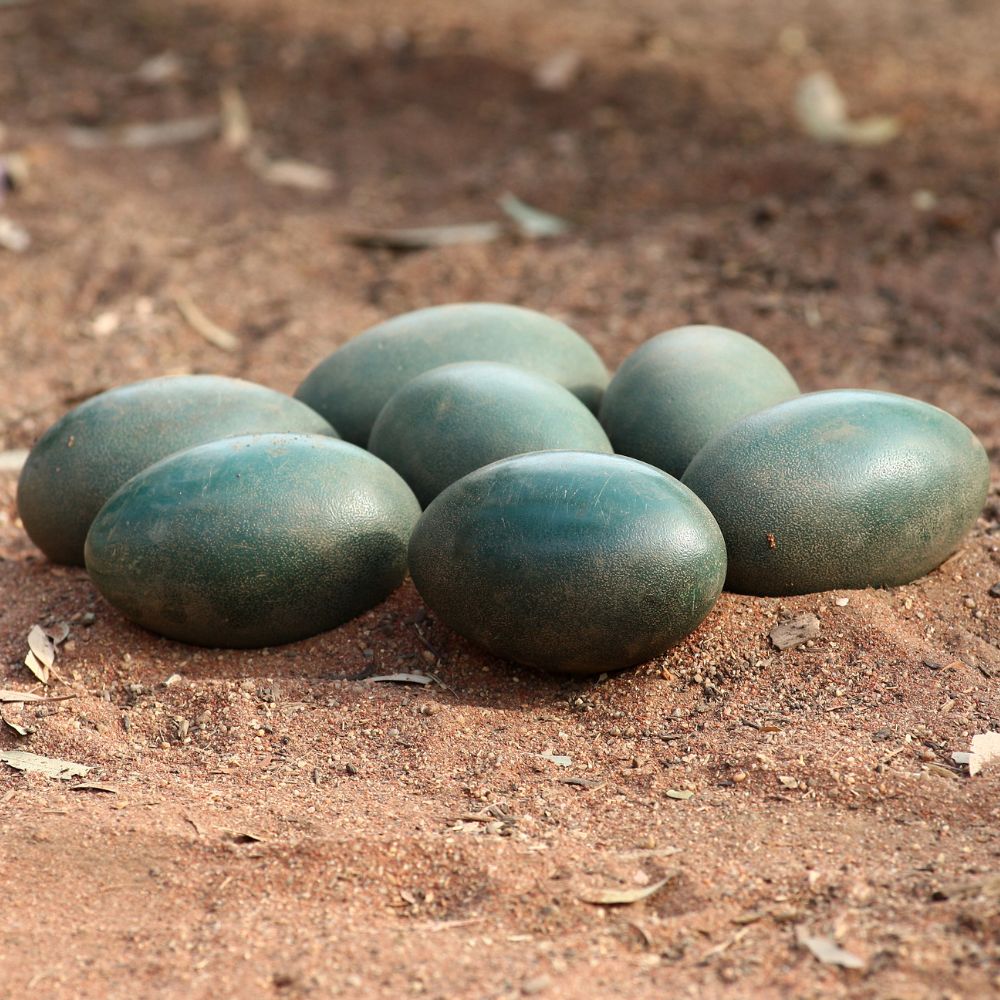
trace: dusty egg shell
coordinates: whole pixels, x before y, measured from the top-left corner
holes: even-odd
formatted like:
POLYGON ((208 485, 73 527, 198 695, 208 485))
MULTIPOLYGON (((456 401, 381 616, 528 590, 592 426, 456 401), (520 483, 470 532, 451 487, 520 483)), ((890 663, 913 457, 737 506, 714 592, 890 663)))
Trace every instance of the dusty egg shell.
POLYGON ((175 452, 230 435, 263 432, 296 432, 338 436, 328 422, 309 407, 287 395, 247 381, 220 376, 198 375, 160 377, 119 387, 93 397, 67 413, 44 433, 31 451, 20 476, 17 498, 18 511, 29 537, 53 562, 83 565, 85 536, 97 512, 115 491, 139 471, 175 452))
POLYGON ((725 535, 729 558, 728 590, 761 595, 788 595, 832 589, 898 585, 912 581, 933 569, 952 553, 973 525, 984 503, 989 483, 989 463, 981 443, 960 421, 934 406, 902 396, 872 391, 836 390, 805 395, 748 417, 711 441, 693 460, 682 480, 711 508, 725 535))
POLYGON ((437 367, 414 378, 392 396, 377 418, 368 444, 369 450, 395 468, 409 484, 424 507, 443 489, 474 470, 504 458, 524 453, 548 450, 573 450, 611 453, 612 448, 596 417, 575 395, 549 379, 505 364, 485 362, 467 362, 437 367))
POLYGON ((452 484, 431 503, 416 526, 409 547, 410 573, 427 606, 452 629, 502 658, 561 673, 587 675, 623 668, 653 658, 693 630, 707 615, 721 591, 726 570, 725 542, 710 513, 692 492, 658 469, 624 457, 576 452, 543 452, 509 458, 481 469, 452 484))
POLYGON ((797 383, 778 358, 750 337, 724 327, 693 325, 670 330, 651 339, 630 355, 613 377, 602 400, 600 419, 616 452, 643 460, 679 478, 695 454, 714 436, 741 418, 798 395, 797 383))
POLYGON ((360 448, 319 435, 278 435, 239 436, 206 444, 162 460, 133 478, 108 501, 94 521, 86 541, 86 569, 103 596, 129 619, 167 637, 199 645, 242 648, 275 645, 301 639, 332 628, 376 605, 401 583, 406 573, 406 545, 421 509, 409 488, 391 468, 360 448))
POLYGON ((297 390, 295 395, 327 418, 345 439, 362 446, 368 441, 374 421, 389 398, 407 381, 430 368, 461 361, 499 361, 548 377, 570 390, 595 412, 608 381, 608 371, 591 346, 568 326, 539 312, 509 305, 486 303, 460 303, 421 309, 394 317, 363 332, 315 366, 297 390))

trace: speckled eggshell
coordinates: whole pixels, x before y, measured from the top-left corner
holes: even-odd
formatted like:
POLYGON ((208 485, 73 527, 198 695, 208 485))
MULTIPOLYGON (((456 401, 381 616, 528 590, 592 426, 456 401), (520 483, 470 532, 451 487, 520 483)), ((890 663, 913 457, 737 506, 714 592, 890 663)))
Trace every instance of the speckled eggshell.
POLYGON ((832 589, 901 585, 930 572, 952 553, 974 525, 985 501, 989 482, 989 463, 982 445, 966 426, 944 411, 911 398, 874 391, 836 390, 804 395, 746 418, 711 441, 692 461, 683 480, 713 512, 725 536, 729 559, 728 589, 756 595, 791 595, 832 589))
POLYGON ((714 436, 741 418, 799 394, 797 383, 778 358, 760 344, 742 333, 717 326, 693 325, 664 332, 645 343, 626 359, 611 381, 601 403, 600 419, 616 452, 640 459, 680 478, 694 455, 714 436))
POLYGON ((30 453, 19 480, 17 506, 28 536, 55 563, 84 565, 84 540, 95 515, 112 494, 138 472, 172 453, 227 436, 263 432, 316 433, 336 437, 336 431, 315 411, 294 398, 257 384, 223 376, 197 375, 154 378, 113 389, 91 398, 66 414, 44 433, 30 453))
POLYGON ((184 642, 217 647, 264 647, 298 640, 335 627, 383 601, 402 581, 406 572, 406 547, 421 508, 409 488, 389 466, 360 448, 320 435, 276 435, 235 436, 173 455, 136 475, 109 500, 94 520, 86 540, 86 567, 101 594, 128 618, 147 629, 184 642))
POLYGON ((451 483, 487 464, 522 453, 549 450, 574 450, 611 453, 611 446, 596 417, 577 397, 550 379, 504 364, 485 362, 468 362, 437 367, 414 378, 392 396, 375 422, 368 449, 396 469, 409 484, 424 507, 451 483))
POLYGON ((445 364, 464 361, 495 361, 511 364, 549 378, 567 388, 595 412, 608 381, 607 369, 591 346, 568 326, 539 312, 509 305, 486 303, 459 303, 427 308, 399 315, 364 331, 317 365, 300 385, 295 395, 328 419, 345 439, 363 446, 368 442, 374 421, 387 401, 401 386, 420 373, 445 364))
POLYGON ((725 542, 710 513, 690 490, 652 466, 619 456, 568 452, 543 452, 513 457, 482 468, 451 485, 428 506, 414 531, 409 547, 410 573, 427 606, 452 629, 500 657, 542 669, 574 675, 588 675, 620 669, 653 658, 691 632, 709 612, 721 591, 726 570, 725 542))

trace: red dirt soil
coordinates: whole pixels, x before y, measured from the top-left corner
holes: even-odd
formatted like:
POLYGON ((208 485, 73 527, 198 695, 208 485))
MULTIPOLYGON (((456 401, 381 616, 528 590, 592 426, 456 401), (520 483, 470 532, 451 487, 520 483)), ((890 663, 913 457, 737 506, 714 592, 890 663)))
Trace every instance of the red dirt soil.
MULTIPOLYGON (((51 692, 76 698, 4 712, 33 735, 0 731, 0 751, 18 748, 87 764, 104 793, 0 767, 0 996, 89 997, 811 997, 932 998, 1000 996, 1000 767, 970 778, 950 761, 977 733, 1000 728, 1000 601, 987 592, 1000 578, 1000 501, 996 489, 967 544, 939 570, 907 587, 776 600, 725 595, 699 631, 661 660, 593 683, 541 677, 485 657, 433 619, 409 583, 381 607, 340 629, 283 649, 223 653, 174 644, 133 627, 100 599, 82 571, 50 566, 24 536, 14 507, 15 474, 0 475, 0 687, 40 690, 22 664, 31 625, 70 625, 51 692), (778 653, 767 634, 782 616, 813 611, 823 626, 813 645, 778 653), (803 933, 840 942, 864 967, 824 965, 796 940, 803 933), (649 899, 612 909, 581 900, 598 889, 636 889, 668 879, 649 899), (417 688, 340 677, 431 669, 443 683, 417 688)), ((375 320, 435 302, 482 299, 526 304, 566 319, 614 365, 649 335, 689 321, 716 322, 751 333, 783 358, 806 390, 853 385, 911 393, 954 412, 1000 457, 1000 189, 997 185, 999 7, 988 0, 712 2, 327 2, 102 3, 0 3, 0 98, 6 150, 24 151, 31 178, 0 207, 34 239, 23 255, 0 250, 0 450, 26 447, 73 403, 115 384, 168 372, 224 372, 291 391, 316 360, 375 320), (335 190, 316 194, 267 184, 218 140, 154 149, 75 149, 66 130, 214 113, 224 83, 240 87, 267 153, 333 168, 335 190), (506 191, 574 222, 569 236, 393 254, 345 245, 344 229, 498 219, 496 199, 506 191), (825 146, 799 133, 790 112, 797 82, 819 67, 836 75, 855 114, 899 114, 902 136, 875 149, 825 146), (172 296, 181 288, 241 342, 230 354, 208 344, 179 315, 172 296), (580 56, 580 72, 564 91, 540 91, 533 70, 563 48, 580 56), (168 49, 183 59, 183 76, 155 87, 133 77, 141 62, 168 49)))

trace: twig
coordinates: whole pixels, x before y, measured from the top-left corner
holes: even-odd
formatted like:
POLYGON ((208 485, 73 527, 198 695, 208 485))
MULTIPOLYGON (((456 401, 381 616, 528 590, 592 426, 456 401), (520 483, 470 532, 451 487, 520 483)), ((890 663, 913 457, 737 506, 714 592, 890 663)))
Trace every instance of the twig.
POLYGON ((188 293, 183 290, 178 290, 174 296, 175 302, 183 317, 193 330, 210 343, 219 348, 228 352, 235 351, 240 345, 239 339, 229 331, 219 326, 209 319, 194 302, 188 293))

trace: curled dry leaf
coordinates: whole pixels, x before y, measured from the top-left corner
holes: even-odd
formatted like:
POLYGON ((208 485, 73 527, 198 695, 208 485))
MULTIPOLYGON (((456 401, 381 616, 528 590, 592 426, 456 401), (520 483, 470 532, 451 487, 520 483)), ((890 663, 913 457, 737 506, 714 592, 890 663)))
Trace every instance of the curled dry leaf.
POLYGON ((70 791, 86 791, 110 794, 118 794, 118 790, 113 787, 95 783, 79 783, 68 787, 70 791))
POLYGON ((398 673, 394 674, 373 676, 365 679, 374 684, 384 682, 423 685, 427 685, 433 683, 435 679, 429 675, 414 673, 398 673))
POLYGON ((55 659, 55 647, 52 641, 43 629, 35 624, 29 631, 27 639, 30 650, 39 661, 47 668, 51 668, 55 659))
POLYGON ((644 887, 624 889, 618 888, 611 888, 580 893, 578 897, 581 901, 594 905, 609 906, 628 905, 650 897, 676 879, 679 873, 675 871, 656 882, 644 887))
POLYGON ((884 144, 897 136, 901 130, 898 118, 883 116, 877 116, 856 120, 849 119, 846 100, 832 76, 828 73, 821 71, 807 75, 800 83, 795 96, 794 106, 795 114, 801 127, 806 134, 819 141, 860 146, 868 146, 884 144))

